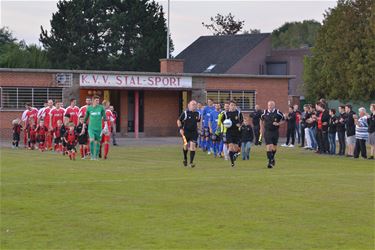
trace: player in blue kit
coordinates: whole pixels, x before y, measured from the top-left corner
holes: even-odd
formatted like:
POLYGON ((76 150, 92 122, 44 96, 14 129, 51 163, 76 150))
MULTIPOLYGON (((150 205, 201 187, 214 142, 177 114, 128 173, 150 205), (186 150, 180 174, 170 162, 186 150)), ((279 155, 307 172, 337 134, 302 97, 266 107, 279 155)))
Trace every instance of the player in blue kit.
POLYGON ((210 153, 211 155, 211 142, 210 135, 209 124, 211 113, 214 109, 215 111, 214 103, 212 99, 208 99, 207 102, 207 106, 204 107, 202 115, 203 123, 202 128, 203 126, 204 136, 203 147, 202 147, 204 152, 207 151, 209 155, 210 153))
POLYGON ((215 108, 211 113, 209 120, 209 129, 211 137, 211 141, 212 143, 211 145, 213 149, 214 156, 215 158, 218 157, 216 156, 221 154, 220 149, 220 136, 215 132, 217 132, 218 124, 218 117, 221 112, 221 105, 217 103, 214 106, 215 108))
MULTIPOLYGON (((201 124, 202 126, 201 121, 198 125, 198 147, 201 148, 203 147, 203 138, 204 138, 203 134, 203 130, 201 124)), ((199 113, 200 117, 202 117, 203 111, 203 107, 201 102, 198 102, 197 105, 197 110, 195 110, 199 113)))

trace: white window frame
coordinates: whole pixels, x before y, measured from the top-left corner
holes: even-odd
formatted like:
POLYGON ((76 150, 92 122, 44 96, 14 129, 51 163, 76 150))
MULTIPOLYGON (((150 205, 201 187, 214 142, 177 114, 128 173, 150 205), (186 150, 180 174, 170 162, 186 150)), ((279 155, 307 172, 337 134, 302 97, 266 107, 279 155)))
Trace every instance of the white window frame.
MULTIPOLYGON (((206 103, 208 99, 208 93, 211 92, 217 92, 217 98, 213 101, 216 102, 219 100, 220 100, 220 92, 222 92, 226 94, 229 92, 230 94, 230 99, 234 98, 233 97, 233 92, 235 93, 242 92, 242 100, 244 100, 245 94, 246 93, 252 93, 254 97, 252 103, 253 109, 243 109, 244 105, 244 101, 240 104, 237 103, 237 106, 242 110, 240 111, 248 112, 253 111, 255 110, 256 100, 256 91, 254 90, 207 90, 206 93, 206 103)), ((223 104, 222 102, 221 104, 223 104)))
POLYGON ((0 107, 0 111, 20 111, 25 109, 24 106, 25 103, 21 103, 19 99, 19 89, 31 89, 31 104, 33 107, 36 103, 40 103, 40 99, 41 98, 43 99, 43 103, 49 99, 54 99, 59 98, 57 99, 63 100, 63 88, 58 88, 42 87, 38 88, 34 87, 19 87, 21 86, 14 87, 2 86, 4 87, 0 87, 0 100, 1 98, 0 107), (16 95, 16 107, 8 108, 10 107, 4 107, 4 100, 3 93, 4 95, 4 90, 8 90, 6 89, 12 89, 15 91, 16 95), (38 99, 35 98, 35 90, 37 89, 41 89, 46 90, 46 97, 37 97, 38 99), (56 95, 51 96, 50 91, 52 89, 61 90, 61 97, 60 95, 56 96, 56 95))

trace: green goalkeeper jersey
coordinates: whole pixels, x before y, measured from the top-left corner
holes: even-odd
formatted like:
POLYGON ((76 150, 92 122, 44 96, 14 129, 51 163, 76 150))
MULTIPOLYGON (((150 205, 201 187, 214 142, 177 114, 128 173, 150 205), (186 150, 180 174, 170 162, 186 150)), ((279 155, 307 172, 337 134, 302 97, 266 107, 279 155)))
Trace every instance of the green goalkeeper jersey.
POLYGON ((90 119, 89 128, 91 130, 101 130, 102 128, 102 118, 105 122, 106 119, 105 110, 103 106, 101 105, 96 105, 95 107, 91 105, 87 107, 86 115, 84 121, 85 122, 89 119, 90 119))

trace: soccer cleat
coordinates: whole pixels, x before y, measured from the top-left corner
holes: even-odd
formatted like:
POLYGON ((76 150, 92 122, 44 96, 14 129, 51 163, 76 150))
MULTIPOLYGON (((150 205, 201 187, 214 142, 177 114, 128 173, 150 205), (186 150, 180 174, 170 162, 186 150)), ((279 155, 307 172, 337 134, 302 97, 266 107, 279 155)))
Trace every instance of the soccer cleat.
POLYGON ((209 155, 211 155, 211 152, 209 151, 206 153, 209 155))
POLYGON ((267 168, 271 169, 272 168, 274 167, 272 165, 270 161, 267 166, 267 168))
POLYGON ((374 156, 371 156, 367 159, 369 160, 373 160, 374 158, 374 156))
POLYGON ((287 147, 292 148, 294 148, 294 146, 295 145, 291 144, 287 147))
POLYGON ((190 166, 192 168, 196 167, 195 166, 195 164, 194 163, 190 163, 189 167, 190 166))
POLYGON ((272 158, 271 162, 272 166, 275 166, 275 162, 276 163, 274 158, 273 160, 272 158))
POLYGON ((187 160, 184 160, 183 162, 183 166, 185 166, 186 168, 187 164, 187 160))
POLYGON ((281 147, 288 147, 288 145, 284 143, 284 144, 281 145, 281 147))
POLYGON ((233 164, 232 162, 231 167, 234 168, 235 166, 234 162, 233 164))

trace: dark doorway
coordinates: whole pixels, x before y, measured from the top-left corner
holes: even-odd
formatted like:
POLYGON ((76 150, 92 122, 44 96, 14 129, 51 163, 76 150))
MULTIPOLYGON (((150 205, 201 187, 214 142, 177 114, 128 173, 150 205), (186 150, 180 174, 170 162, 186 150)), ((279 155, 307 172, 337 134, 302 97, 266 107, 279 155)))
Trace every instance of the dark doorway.
MULTIPOLYGON (((134 91, 128 91, 128 132, 134 132, 134 116, 135 102, 135 98, 134 91)), ((139 91, 139 132, 143 132, 144 130, 144 93, 143 91, 139 91)))
POLYGON ((112 90, 110 92, 110 100, 111 106, 115 107, 114 108, 114 112, 116 112, 116 118, 117 116, 116 123, 116 132, 120 132, 120 120, 121 120, 119 116, 121 113, 120 107, 121 109, 120 100, 120 91, 116 91, 112 90))

